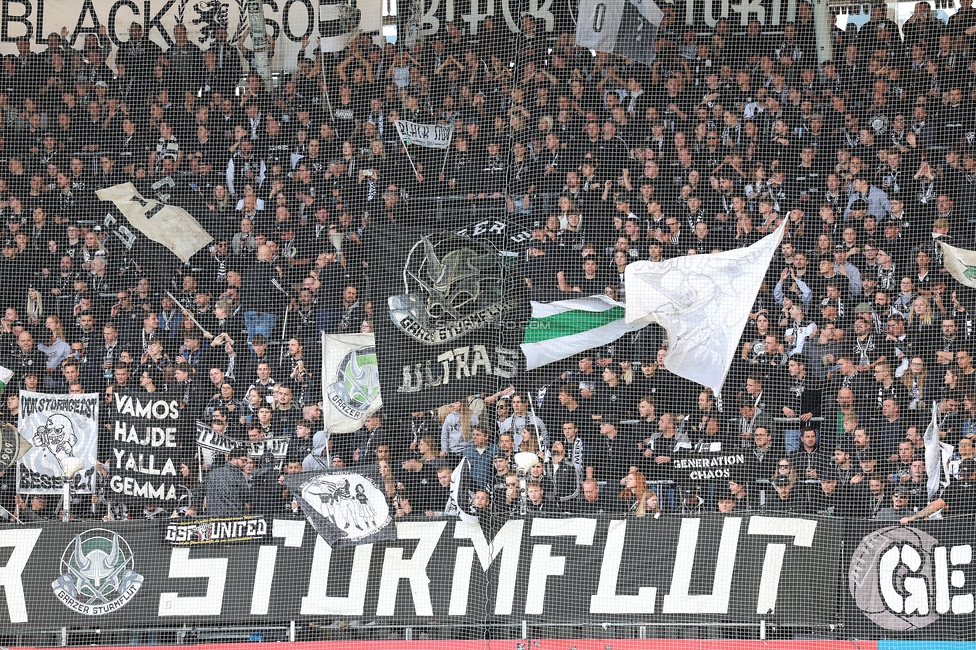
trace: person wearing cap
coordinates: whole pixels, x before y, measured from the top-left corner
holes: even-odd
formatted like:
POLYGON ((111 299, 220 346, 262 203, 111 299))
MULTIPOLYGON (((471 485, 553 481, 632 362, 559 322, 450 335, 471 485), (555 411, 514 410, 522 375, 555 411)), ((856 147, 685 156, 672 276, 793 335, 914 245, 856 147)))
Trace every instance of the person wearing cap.
POLYGON ((226 455, 226 463, 210 471, 206 480, 206 512, 208 516, 242 516, 249 514, 249 506, 248 502, 249 492, 248 482, 243 470, 247 456, 246 452, 243 447, 237 447, 226 455))
POLYGON ((907 487, 896 485, 891 492, 891 501, 890 505, 880 508, 875 515, 874 519, 882 521, 899 521, 915 513, 911 507, 910 502, 911 496, 907 487))

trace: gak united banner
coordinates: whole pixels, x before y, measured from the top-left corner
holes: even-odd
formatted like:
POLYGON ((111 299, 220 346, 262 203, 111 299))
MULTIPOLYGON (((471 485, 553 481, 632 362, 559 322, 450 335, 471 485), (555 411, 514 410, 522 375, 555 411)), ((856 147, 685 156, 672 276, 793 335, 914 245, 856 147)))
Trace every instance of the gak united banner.
POLYGON ((171 510, 185 493, 180 472, 181 454, 178 441, 181 411, 177 400, 164 393, 138 394, 115 393, 107 420, 112 430, 104 434, 101 455, 109 475, 105 478, 112 493, 119 499, 131 505, 153 503, 171 510))
POLYGON ((49 394, 21 391, 18 427, 21 435, 34 446, 21 458, 17 472, 18 492, 29 494, 59 494, 65 481, 65 474, 73 474, 69 484, 75 492, 88 493, 94 491, 99 435, 98 431, 100 395, 96 393, 79 395, 49 394))
POLYGON ((384 261, 370 267, 376 308, 375 326, 380 379, 384 405, 407 412, 433 408, 469 395, 496 390, 498 385, 508 385, 525 363, 520 346, 531 311, 522 275, 506 267, 506 257, 487 241, 445 232, 433 232, 401 226, 373 240, 371 259, 384 261))

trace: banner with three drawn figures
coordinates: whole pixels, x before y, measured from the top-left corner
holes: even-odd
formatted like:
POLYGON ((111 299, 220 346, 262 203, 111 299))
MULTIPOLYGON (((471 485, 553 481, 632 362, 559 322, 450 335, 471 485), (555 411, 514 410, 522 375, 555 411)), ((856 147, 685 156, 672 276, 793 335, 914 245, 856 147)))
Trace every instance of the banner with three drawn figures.
POLYGON ((101 396, 97 394, 70 395, 50 394, 21 391, 18 428, 22 436, 34 446, 18 463, 17 476, 18 492, 22 494, 59 494, 68 474, 72 475, 70 482, 73 491, 83 493, 94 492, 98 445, 98 415, 101 396))
POLYGON ((285 476, 285 484, 316 531, 331 547, 363 544, 396 539, 396 529, 392 524, 393 518, 382 487, 382 481, 377 466, 369 466, 358 470, 344 469, 309 472, 285 476))

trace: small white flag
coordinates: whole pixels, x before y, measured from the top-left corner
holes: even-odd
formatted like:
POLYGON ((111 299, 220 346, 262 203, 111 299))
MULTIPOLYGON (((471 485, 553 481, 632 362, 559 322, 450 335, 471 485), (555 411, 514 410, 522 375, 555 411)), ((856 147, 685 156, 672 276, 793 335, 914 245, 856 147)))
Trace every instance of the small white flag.
POLYGON ((323 430, 330 433, 351 433, 362 427, 366 419, 382 406, 374 334, 359 334, 339 335, 323 334, 323 373, 322 377, 323 403, 323 430))
POLYGON ((684 256, 661 262, 639 261, 626 267, 626 323, 656 322, 665 328, 668 334, 669 346, 664 365, 671 372, 710 388, 718 395, 737 350, 738 343, 771 260, 781 241, 785 230, 785 223, 774 232, 747 248, 712 254, 684 256))
POLYGON ((12 378, 13 378, 14 372, 6 367, 0 366, 0 394, 2 394, 5 389, 9 384, 12 378))
POLYGON ((943 265, 957 281, 966 286, 976 288, 976 252, 955 247, 949 245, 940 241, 937 243, 941 246, 943 253, 943 265))

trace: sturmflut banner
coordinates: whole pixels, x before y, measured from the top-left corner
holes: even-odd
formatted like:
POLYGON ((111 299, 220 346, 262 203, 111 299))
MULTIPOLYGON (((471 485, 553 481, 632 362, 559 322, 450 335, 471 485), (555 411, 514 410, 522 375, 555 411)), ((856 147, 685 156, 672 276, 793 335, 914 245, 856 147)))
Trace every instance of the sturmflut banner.
MULTIPOLYGON (((186 531, 169 527, 193 521, 72 522, 53 526, 0 526, 0 547, 7 549, 0 623, 39 626, 118 626, 132 623, 254 625, 274 621, 360 618, 390 625, 409 625, 493 622, 547 621, 573 624, 630 621, 668 624, 741 621, 823 627, 837 623, 840 550, 844 520, 835 518, 706 515, 699 517, 579 517, 515 519, 467 524, 452 518, 396 520, 396 539, 336 548, 323 540, 304 517, 270 521, 272 534, 250 542, 170 547, 164 535, 186 537, 186 531), (107 572, 126 577, 118 582, 93 579, 107 572), (72 594, 64 590, 71 584, 83 586, 72 594)), ((261 524, 244 522, 229 527, 228 534, 260 533, 261 524)))
POLYGON ((98 415, 101 398, 99 394, 68 395, 36 393, 28 391, 20 391, 19 431, 34 447, 19 461, 17 473, 18 492, 24 494, 60 494, 67 473, 73 473, 70 483, 72 491, 87 493, 94 491, 98 446, 98 415))
POLYGON ((101 458, 106 461, 108 487, 114 497, 131 505, 151 503, 172 509, 186 493, 180 473, 181 454, 178 440, 181 413, 177 399, 166 399, 165 393, 139 394, 115 393, 107 420, 111 426, 111 432, 106 431, 103 440, 101 458))

